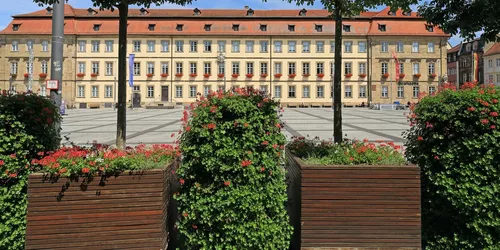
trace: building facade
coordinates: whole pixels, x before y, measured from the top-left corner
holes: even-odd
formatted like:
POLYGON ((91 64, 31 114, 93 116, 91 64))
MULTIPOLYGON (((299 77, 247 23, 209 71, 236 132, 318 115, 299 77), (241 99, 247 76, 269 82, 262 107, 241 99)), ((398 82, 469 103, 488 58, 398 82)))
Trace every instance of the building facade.
POLYGON ((447 72, 448 82, 453 83, 458 85, 458 71, 460 67, 458 58, 458 54, 461 48, 461 44, 459 44, 455 46, 448 50, 447 57, 447 72))
POLYGON ((484 44, 480 39, 476 39, 468 42, 463 42, 460 47, 458 54, 458 68, 457 72, 459 85, 461 85, 466 82, 472 82, 476 81, 481 83, 485 82, 484 76, 483 61, 484 44))
POLYGON ((484 64, 484 71, 485 83, 491 84, 495 84, 496 86, 500 86, 500 43, 489 43, 485 45, 484 51, 485 51, 483 56, 484 64))
MULTIPOLYGON (((334 51, 334 30, 335 24, 325 10, 254 10, 246 8, 239 10, 188 10, 130 9, 129 16, 127 54, 134 54, 134 62, 131 68, 134 76, 134 87, 128 88, 127 99, 143 105, 161 105, 165 103, 189 103, 195 101, 198 93, 205 95, 218 89, 252 86, 266 92, 287 106, 331 106, 334 51)), ((371 103, 386 103, 415 101, 418 97, 418 92, 434 92, 446 71, 446 43, 449 36, 437 27, 428 26, 416 13, 392 12, 387 8, 379 12, 365 12, 358 16, 344 21, 343 25, 342 64, 342 83, 343 103, 350 106, 371 103), (396 77, 396 66, 401 74, 396 77)), ((116 99, 117 57, 118 47, 118 12, 77 9, 65 4, 65 29, 63 97, 71 107, 81 108, 98 107, 111 107, 116 99)), ((43 84, 50 70, 51 8, 15 16, 9 26, 0 33, 3 45, 0 49, 3 89, 13 86, 17 91, 26 90, 30 73, 36 84, 30 84, 33 91, 44 93, 43 84), (33 47, 34 65, 32 72, 26 66, 28 50, 33 47)))

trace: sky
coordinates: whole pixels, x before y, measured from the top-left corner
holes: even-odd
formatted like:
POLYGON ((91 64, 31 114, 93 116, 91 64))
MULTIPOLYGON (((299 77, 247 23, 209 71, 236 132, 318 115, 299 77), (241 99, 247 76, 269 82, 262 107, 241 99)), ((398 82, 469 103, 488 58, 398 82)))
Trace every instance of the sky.
MULTIPOLYGON (((200 9, 208 8, 221 9, 227 8, 242 9, 246 6, 248 6, 254 9, 298 9, 304 7, 308 9, 321 9, 322 7, 318 0, 314 6, 298 6, 286 2, 282 0, 268 0, 265 3, 261 0, 198 0, 193 2, 193 4, 186 6, 182 6, 171 4, 164 4, 159 7, 155 6, 151 6, 151 9, 158 8, 174 8, 172 9, 185 8, 193 9, 196 7, 200 9)), ((28 13, 39 10, 44 7, 40 7, 31 0, 2 0, 3 3, 0 9, 0 29, 4 29, 11 21, 13 15, 28 13)), ((92 0, 70 0, 67 2, 76 8, 87 8, 92 7, 92 0)), ((453 36, 450 40, 451 45, 453 46, 459 43, 462 39, 457 36, 453 36)), ((378 10, 382 9, 384 7, 379 7, 378 10)))

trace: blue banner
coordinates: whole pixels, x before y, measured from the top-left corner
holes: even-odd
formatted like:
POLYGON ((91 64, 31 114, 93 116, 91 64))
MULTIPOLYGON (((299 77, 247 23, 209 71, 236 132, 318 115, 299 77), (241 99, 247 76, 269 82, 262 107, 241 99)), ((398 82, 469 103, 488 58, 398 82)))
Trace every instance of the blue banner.
POLYGON ((135 54, 130 54, 129 57, 129 85, 132 89, 133 85, 134 68, 134 62, 135 54))

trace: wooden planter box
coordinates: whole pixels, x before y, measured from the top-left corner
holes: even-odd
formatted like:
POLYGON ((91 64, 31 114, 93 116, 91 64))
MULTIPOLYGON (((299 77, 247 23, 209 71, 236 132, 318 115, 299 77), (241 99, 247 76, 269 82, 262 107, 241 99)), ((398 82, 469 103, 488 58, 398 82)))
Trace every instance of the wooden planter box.
POLYGON ((289 196, 292 201, 290 217, 295 218, 300 217, 300 224, 293 225, 297 234, 294 235, 295 243, 293 249, 361 249, 365 248, 374 249, 421 249, 421 216, 420 193, 420 172, 418 166, 331 166, 309 165, 287 153, 289 188, 289 196))
POLYGON ((28 190, 28 201, 26 243, 26 249, 146 249, 167 250, 169 230, 167 223, 167 212, 170 197, 171 171, 173 164, 167 168, 151 170, 140 172, 125 172, 116 177, 112 176, 104 177, 96 176, 86 186, 82 177, 78 180, 71 180, 64 178, 57 180, 49 180, 46 175, 39 173, 29 175, 28 190))

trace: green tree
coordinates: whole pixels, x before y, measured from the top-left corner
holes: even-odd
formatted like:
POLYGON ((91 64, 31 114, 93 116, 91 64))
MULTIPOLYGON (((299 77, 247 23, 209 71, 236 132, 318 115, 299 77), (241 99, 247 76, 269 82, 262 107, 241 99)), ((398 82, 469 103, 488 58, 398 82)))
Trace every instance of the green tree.
POLYGON ((460 34, 461 37, 471 39, 475 38, 476 32, 485 31, 480 37, 487 41, 500 41, 499 37, 497 36, 500 32, 500 5, 500 1, 496 0, 433 0, 429 2, 425 1, 418 9, 421 16, 425 18, 429 23, 441 27, 444 31, 453 35, 460 34))
POLYGON ((405 10, 409 10, 410 5, 415 4, 419 1, 415 0, 318 0, 286 0, 289 2, 294 2, 298 5, 312 5, 316 2, 320 2, 326 10, 328 10, 335 22, 335 43, 334 78, 334 106, 334 122, 333 126, 334 132, 334 142, 339 143, 343 140, 342 129, 342 119, 341 84, 342 46, 342 22, 343 18, 347 18, 358 15, 362 12, 376 7, 382 5, 391 6, 394 10, 401 8, 405 10))
MULTIPOLYGON (((126 144, 126 90, 127 86, 126 79, 126 70, 127 62, 126 64, 127 42, 127 25, 129 5, 136 5, 148 8, 152 5, 160 5, 166 3, 171 3, 181 5, 189 4, 193 0, 91 0, 94 7, 98 8, 101 10, 105 10, 105 9, 114 11, 116 8, 119 12, 119 39, 118 62, 118 104, 117 127, 116 147, 124 149, 126 144)), ((40 6, 47 5, 51 5, 60 1, 61 0, 34 0, 34 2, 39 4, 40 6)))

